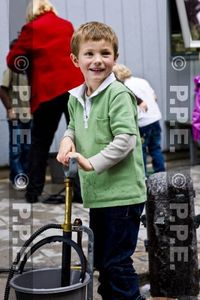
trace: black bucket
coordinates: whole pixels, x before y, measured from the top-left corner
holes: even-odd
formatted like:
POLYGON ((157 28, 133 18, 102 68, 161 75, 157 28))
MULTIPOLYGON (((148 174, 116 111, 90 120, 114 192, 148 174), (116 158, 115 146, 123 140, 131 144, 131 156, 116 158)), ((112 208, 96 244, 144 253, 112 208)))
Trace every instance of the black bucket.
POLYGON ((90 277, 88 273, 85 274, 85 278, 83 282, 80 282, 80 270, 71 270, 71 281, 69 286, 61 287, 61 268, 44 268, 46 269, 32 270, 16 276, 10 281, 10 285, 15 291, 17 300, 85 300, 87 295, 86 294, 87 289, 86 288, 90 280, 90 277))

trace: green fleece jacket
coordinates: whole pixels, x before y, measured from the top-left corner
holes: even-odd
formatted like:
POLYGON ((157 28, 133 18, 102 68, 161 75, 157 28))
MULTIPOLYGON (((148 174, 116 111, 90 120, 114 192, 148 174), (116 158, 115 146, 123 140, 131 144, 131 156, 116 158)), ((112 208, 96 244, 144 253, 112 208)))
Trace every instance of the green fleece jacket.
POLYGON ((137 139, 135 149, 128 154, 126 158, 111 168, 98 174, 94 171, 88 172, 81 170, 79 172, 81 184, 81 189, 84 206, 90 208, 109 207, 134 204, 143 203, 146 199, 146 191, 144 169, 143 163, 141 143, 137 119, 137 104, 135 98, 125 86, 116 80, 107 87, 92 99, 92 105, 88 121, 88 125, 85 129, 84 122, 84 109, 78 99, 71 95, 69 101, 70 122, 68 127, 75 131, 75 143, 77 152, 88 158, 97 154, 109 144, 116 135, 127 133, 126 134, 136 135, 137 139))

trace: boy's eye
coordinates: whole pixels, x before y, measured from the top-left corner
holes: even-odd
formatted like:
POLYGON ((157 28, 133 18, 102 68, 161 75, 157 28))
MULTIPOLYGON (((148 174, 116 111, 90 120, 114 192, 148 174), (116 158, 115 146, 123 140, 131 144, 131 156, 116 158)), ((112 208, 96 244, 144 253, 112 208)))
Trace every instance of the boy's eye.
POLYGON ((92 56, 94 54, 91 52, 86 52, 85 55, 88 56, 92 56))
POLYGON ((108 51, 103 51, 102 54, 104 56, 108 56, 112 54, 108 51))

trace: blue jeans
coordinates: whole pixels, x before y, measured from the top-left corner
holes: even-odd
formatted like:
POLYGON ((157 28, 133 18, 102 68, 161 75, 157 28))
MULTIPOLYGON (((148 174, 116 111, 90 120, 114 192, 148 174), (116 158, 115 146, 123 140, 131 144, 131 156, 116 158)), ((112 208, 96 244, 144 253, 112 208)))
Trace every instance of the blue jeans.
POLYGON ((90 209, 90 226, 94 233, 94 266, 99 270, 99 279, 100 285, 97 292, 102 296, 103 300, 134 300, 139 299, 140 294, 139 289, 138 276, 135 271, 131 257, 135 251, 140 223, 140 217, 144 207, 144 203, 140 204, 114 207, 90 209))
POLYGON ((142 127, 139 128, 142 141, 143 159, 144 160, 145 172, 147 175, 147 166, 146 168, 147 160, 147 149, 149 154, 152 158, 152 162, 154 173, 159 172, 165 171, 164 160, 164 158, 161 149, 161 129, 159 121, 158 121, 149 125, 142 127))
POLYGON ((22 120, 17 119, 16 120, 8 121, 9 131, 9 156, 10 176, 10 180, 13 184, 18 174, 23 174, 27 175, 28 167, 29 152, 31 143, 31 121, 25 122, 20 121, 22 120))

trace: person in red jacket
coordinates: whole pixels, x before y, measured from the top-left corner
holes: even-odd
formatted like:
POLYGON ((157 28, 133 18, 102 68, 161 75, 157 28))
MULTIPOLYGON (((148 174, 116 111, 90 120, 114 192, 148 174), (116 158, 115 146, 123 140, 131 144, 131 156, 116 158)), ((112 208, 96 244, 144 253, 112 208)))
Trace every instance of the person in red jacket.
POLYGON ((7 64, 14 72, 25 72, 28 74, 29 84, 31 88, 31 111, 33 115, 32 142, 30 151, 29 180, 26 193, 26 198, 27 202, 32 203, 37 202, 43 190, 45 179, 46 167, 49 150, 60 120, 63 113, 65 113, 68 123, 69 117, 67 108, 68 96, 68 90, 80 85, 83 81, 82 73, 74 66, 70 58, 71 49, 70 48, 70 42, 74 29, 72 23, 59 17, 54 7, 49 0, 31 0, 27 8, 26 17, 27 23, 23 26, 17 41, 7 56, 7 64))

